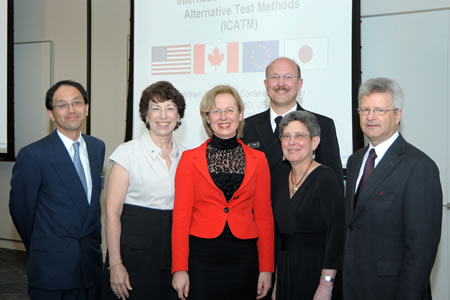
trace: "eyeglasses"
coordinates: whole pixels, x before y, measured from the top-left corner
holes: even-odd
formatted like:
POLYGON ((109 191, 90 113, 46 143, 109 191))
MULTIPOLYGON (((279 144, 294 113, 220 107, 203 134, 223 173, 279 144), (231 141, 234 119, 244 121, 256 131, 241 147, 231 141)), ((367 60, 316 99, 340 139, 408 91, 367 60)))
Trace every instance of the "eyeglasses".
POLYGON ((237 108, 233 108, 229 107, 230 108, 220 109, 214 109, 208 113, 214 116, 218 116, 224 113, 227 115, 231 115, 238 111, 238 109, 237 108))
POLYGON ((278 81, 282 78, 286 81, 290 82, 295 80, 296 79, 300 77, 296 76, 295 76, 288 73, 283 75, 282 75, 276 73, 268 75, 268 80, 273 81, 278 81))
POLYGON ((79 108, 86 104, 84 103, 86 102, 79 100, 72 102, 60 102, 52 106, 54 108, 56 108, 61 110, 68 109, 70 105, 71 106, 74 108, 79 108))
POLYGON ((367 115, 371 112, 372 112, 377 116, 381 116, 385 115, 388 111, 393 111, 395 112, 399 110, 398 108, 391 109, 379 108, 370 108, 365 107, 361 108, 358 108, 357 110, 360 115, 367 115))
POLYGON ((307 140, 305 139, 311 135, 309 135, 300 133, 297 133, 293 134, 285 134, 281 135, 281 140, 284 141, 290 141, 291 139, 292 137, 296 142, 299 141, 307 140))

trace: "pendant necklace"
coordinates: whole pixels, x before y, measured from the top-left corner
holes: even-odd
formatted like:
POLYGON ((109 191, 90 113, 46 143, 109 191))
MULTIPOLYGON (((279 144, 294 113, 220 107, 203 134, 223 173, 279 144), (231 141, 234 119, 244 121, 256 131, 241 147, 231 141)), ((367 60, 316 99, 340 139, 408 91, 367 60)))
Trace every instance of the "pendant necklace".
POLYGON ((295 184, 294 179, 293 170, 291 170, 291 182, 293 186, 292 193, 295 194, 298 189, 300 184, 308 171, 314 160, 311 160, 311 162, 308 167, 305 171, 300 180, 296 183, 295 184))

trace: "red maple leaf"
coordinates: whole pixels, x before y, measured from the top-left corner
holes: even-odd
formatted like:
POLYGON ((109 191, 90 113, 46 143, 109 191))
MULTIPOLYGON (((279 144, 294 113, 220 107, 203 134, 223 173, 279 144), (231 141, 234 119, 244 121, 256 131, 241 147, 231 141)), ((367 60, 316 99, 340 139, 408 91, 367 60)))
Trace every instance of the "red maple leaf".
POLYGON ((221 51, 216 47, 216 48, 213 49, 212 54, 208 54, 208 61, 212 64, 210 65, 217 67, 215 68, 216 70, 218 65, 219 67, 224 59, 224 54, 219 52, 221 51))

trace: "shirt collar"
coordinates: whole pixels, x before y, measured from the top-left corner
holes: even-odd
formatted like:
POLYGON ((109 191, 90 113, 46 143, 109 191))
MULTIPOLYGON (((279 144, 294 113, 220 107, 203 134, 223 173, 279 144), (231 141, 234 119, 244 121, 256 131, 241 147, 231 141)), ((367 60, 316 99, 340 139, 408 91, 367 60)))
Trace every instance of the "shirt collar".
POLYGON ((374 146, 370 143, 369 142, 369 147, 367 151, 368 153, 372 148, 376 150, 375 151, 377 155, 377 161, 380 161, 391 145, 392 145, 399 135, 399 133, 397 130, 391 137, 377 145, 378 146, 374 146))
MULTIPOLYGON (((162 149, 157 146, 152 139, 149 132, 145 132, 141 137, 140 139, 147 151, 153 159, 155 159, 162 154, 162 149)), ((180 156, 181 152, 181 150, 178 144, 172 138, 172 150, 170 155, 172 158, 176 158, 180 156)))
MULTIPOLYGON (((270 119, 273 131, 274 130, 275 130, 276 125, 275 120, 276 117, 278 117, 278 115, 273 109, 271 105, 270 107, 270 119)), ((282 115, 282 117, 286 116, 289 113, 297 110, 297 102, 291 109, 282 115)))
POLYGON ((57 134, 63 143, 65 147, 69 152, 70 153, 73 143, 77 142, 80 142, 80 147, 85 148, 85 143, 84 139, 80 133, 80 135, 77 141, 76 141, 74 141, 66 136, 58 130, 56 130, 57 134))

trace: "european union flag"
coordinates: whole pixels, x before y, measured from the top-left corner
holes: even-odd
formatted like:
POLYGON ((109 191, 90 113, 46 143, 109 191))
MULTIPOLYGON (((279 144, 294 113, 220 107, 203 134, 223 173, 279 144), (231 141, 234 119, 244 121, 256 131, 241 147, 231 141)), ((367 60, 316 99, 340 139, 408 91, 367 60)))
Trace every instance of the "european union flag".
POLYGON ((243 72, 264 72, 268 64, 278 57, 279 43, 276 39, 271 41, 243 42, 243 72))

